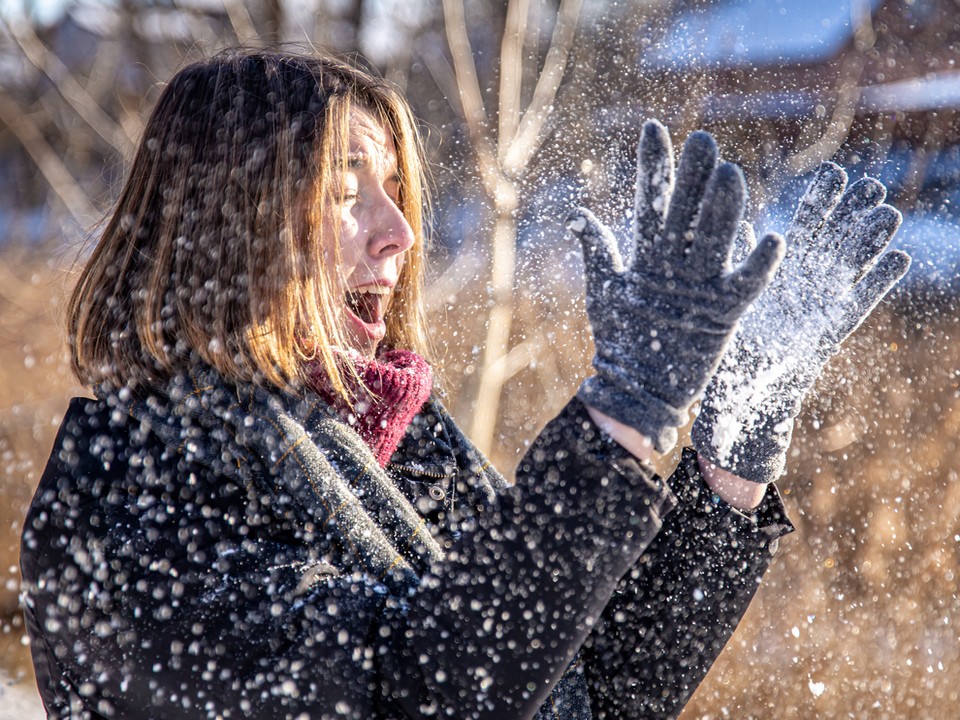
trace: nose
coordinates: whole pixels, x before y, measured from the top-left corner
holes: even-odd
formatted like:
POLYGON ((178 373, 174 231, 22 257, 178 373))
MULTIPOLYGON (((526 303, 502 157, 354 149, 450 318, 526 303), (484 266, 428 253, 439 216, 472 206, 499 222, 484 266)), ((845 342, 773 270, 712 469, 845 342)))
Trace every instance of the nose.
POLYGON ((385 192, 376 209, 374 226, 368 240, 368 254, 375 259, 381 259, 407 251, 413 246, 415 239, 413 231, 400 208, 385 192))

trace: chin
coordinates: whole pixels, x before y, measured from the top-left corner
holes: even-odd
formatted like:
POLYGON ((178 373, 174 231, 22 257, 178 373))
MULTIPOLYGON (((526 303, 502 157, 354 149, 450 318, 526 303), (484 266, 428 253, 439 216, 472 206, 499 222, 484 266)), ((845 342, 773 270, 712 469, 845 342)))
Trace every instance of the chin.
POLYGON ((349 350, 350 350, 368 359, 372 359, 376 357, 377 351, 380 345, 380 341, 370 338, 360 338, 353 334, 348 339, 349 350))

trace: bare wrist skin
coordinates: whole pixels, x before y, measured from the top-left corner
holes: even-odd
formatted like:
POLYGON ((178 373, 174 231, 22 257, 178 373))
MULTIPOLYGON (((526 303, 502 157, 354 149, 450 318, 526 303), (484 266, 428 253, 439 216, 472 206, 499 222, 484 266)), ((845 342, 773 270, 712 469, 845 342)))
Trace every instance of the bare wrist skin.
MULTIPOLYGON (((766 492, 766 485, 756 483, 740 477, 713 464, 702 455, 698 455, 699 465, 707 486, 725 502, 736 509, 746 511, 755 509, 761 502, 766 492)), ((649 461, 653 454, 653 442, 631 427, 623 424, 606 415, 592 406, 586 405, 587 412, 599 428, 641 461, 649 461)))
POLYGON ((746 511, 755 509, 761 502, 765 496, 767 485, 754 482, 745 479, 721 468, 712 463, 703 456, 698 454, 698 461, 700 469, 705 481, 712 491, 729 505, 739 510, 746 511))
POLYGON ((585 405, 588 413, 593 421, 600 429, 637 458, 643 462, 649 461, 653 453, 653 444, 651 440, 633 428, 617 421, 593 407, 589 405, 585 405))

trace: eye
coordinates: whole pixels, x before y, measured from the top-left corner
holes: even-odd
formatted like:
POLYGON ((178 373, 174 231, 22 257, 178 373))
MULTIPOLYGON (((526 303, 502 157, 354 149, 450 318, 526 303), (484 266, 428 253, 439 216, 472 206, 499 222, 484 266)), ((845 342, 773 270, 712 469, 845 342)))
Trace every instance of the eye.
POLYGON ((347 179, 334 188, 333 196, 337 204, 349 204, 357 201, 359 197, 359 189, 356 182, 351 179, 347 179))

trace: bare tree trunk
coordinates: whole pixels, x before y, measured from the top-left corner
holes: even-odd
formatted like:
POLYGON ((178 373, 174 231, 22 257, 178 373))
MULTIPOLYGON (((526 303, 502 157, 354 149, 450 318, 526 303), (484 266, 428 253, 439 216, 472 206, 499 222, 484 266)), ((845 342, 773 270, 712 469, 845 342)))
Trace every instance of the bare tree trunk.
POLYGON ((498 416, 503 385, 507 379, 505 357, 508 351, 513 318, 516 244, 517 229, 516 222, 517 190, 507 179, 501 181, 503 188, 496 198, 490 269, 490 281, 492 300, 480 369, 479 380, 472 424, 470 430, 473 441, 487 452, 491 448, 498 416))
POLYGON ((473 440, 482 451, 489 453, 492 447, 503 388, 509 376, 507 371, 514 303, 514 283, 519 185, 543 139, 543 130, 565 69, 583 0, 561 0, 549 48, 541 72, 526 67, 530 60, 524 53, 525 30, 530 4, 528 0, 510 0, 506 12, 507 23, 501 43, 498 106, 498 132, 495 139, 490 136, 490 125, 467 32, 463 0, 443 0, 445 30, 452 57, 460 106, 480 171, 483 188, 493 212, 493 232, 489 280, 492 296, 470 432, 473 440), (523 77, 527 72, 537 78, 529 104, 524 109, 521 102, 523 77))

